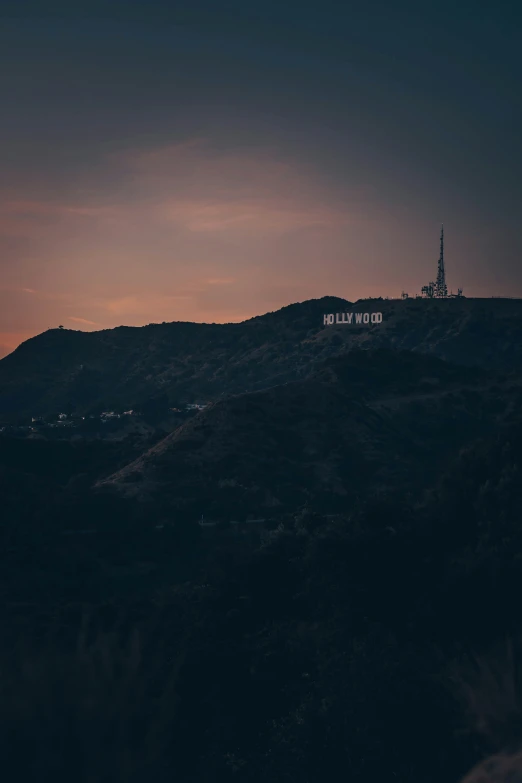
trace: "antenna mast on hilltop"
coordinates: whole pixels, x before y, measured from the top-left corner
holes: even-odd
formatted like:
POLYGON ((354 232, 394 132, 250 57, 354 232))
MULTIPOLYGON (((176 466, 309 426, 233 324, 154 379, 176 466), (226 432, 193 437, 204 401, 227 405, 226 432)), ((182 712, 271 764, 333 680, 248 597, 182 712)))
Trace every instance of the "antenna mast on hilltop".
POLYGON ((444 259, 444 236, 443 223, 441 227, 440 244, 440 255, 438 263, 438 270, 434 293, 437 298, 447 298, 448 294, 445 276, 444 259))
MULTIPOLYGON (((416 298, 459 298, 463 297, 463 291, 459 287, 457 294, 448 293, 445 275, 444 256, 444 231, 442 223, 440 238, 440 254, 438 264, 438 270, 436 282, 431 282, 421 288, 421 294, 416 296, 416 298)), ((408 298, 408 295, 403 292, 402 298, 408 298)))

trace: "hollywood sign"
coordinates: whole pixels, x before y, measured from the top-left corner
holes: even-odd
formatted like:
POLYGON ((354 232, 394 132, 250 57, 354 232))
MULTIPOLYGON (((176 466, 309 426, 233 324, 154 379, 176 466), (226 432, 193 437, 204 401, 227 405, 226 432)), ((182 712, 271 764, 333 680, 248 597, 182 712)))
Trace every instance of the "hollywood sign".
POLYGON ((365 313, 361 313, 343 312, 345 313, 327 314, 323 315, 323 321, 324 325, 341 324, 370 324, 381 323, 383 319, 382 312, 365 313))

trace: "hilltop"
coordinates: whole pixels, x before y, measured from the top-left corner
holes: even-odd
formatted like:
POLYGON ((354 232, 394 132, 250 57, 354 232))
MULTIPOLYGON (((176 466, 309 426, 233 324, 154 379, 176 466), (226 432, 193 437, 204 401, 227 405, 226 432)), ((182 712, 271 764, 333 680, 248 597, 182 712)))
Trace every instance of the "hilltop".
POLYGON ((443 467, 445 460, 468 442, 503 423, 516 421, 522 400, 522 381, 499 380, 480 368, 463 368, 430 356, 382 349, 350 352, 347 356, 332 358, 311 378, 221 400, 209 406, 117 473, 98 483, 98 487, 160 507, 167 518, 195 518, 201 514, 222 520, 243 519, 247 515, 276 516, 307 503, 325 512, 337 512, 350 507, 368 493, 418 489, 443 467))
POLYGON ((157 394, 167 394, 173 405, 180 401, 213 401, 225 395, 253 391, 310 376, 325 359, 345 353, 353 348, 385 347, 429 353, 460 364, 504 371, 520 371, 522 367, 522 300, 481 299, 425 300, 370 300, 353 303, 335 296, 290 305, 279 310, 236 324, 200 324, 184 322, 153 324, 143 327, 122 327, 90 333, 61 329, 49 330, 23 343, 11 354, 0 361, 0 417, 9 418, 67 411, 81 413, 118 408, 127 409, 157 394), (323 326, 323 313, 382 311, 382 324, 323 326))

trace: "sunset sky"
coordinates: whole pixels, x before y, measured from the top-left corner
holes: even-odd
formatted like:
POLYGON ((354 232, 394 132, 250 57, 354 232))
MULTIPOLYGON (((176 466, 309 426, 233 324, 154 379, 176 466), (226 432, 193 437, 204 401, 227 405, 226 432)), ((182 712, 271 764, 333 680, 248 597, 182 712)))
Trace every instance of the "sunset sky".
POLYGON ((79 3, 55 4, 19 2, 6 4, 0 27, 0 357, 31 336, 54 326, 87 330, 179 320, 216 322, 237 321, 306 299, 335 294, 352 300, 366 296, 399 296, 403 289, 413 294, 436 275, 440 222, 445 224, 448 286, 471 296, 522 296, 521 19, 515 3, 481 3, 303 2, 105 2, 98 13, 71 10, 79 3))

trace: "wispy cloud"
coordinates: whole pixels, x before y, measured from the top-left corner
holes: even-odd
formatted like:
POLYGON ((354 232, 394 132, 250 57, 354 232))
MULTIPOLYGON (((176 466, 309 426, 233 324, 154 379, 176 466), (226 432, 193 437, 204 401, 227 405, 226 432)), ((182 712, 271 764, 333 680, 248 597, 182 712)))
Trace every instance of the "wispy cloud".
POLYGON ((12 201, 0 203, 0 211, 4 213, 26 217, 30 217, 33 215, 78 215, 98 217, 103 216, 109 216, 114 214, 116 207, 100 206, 67 205, 60 203, 55 203, 51 201, 12 201))
POLYGON ((360 216, 325 188, 309 166, 282 159, 278 151, 267 147, 228 151, 197 138, 182 143, 145 150, 129 150, 101 159, 88 176, 70 183, 36 182, 0 193, 0 266, 4 283, 14 287, 5 293, 5 305, 0 313, 0 329, 30 326, 36 332, 56 323, 69 323, 85 329, 176 320, 222 322, 243 320, 295 297, 295 281, 286 299, 269 291, 270 280, 283 276, 283 264, 293 278, 292 259, 299 258, 301 268, 309 271, 326 246, 332 248, 348 223, 353 227, 360 216))
POLYGON ((92 321, 84 318, 78 317, 68 316, 68 320, 79 323, 89 325, 98 326, 101 325, 97 322, 92 321))
POLYGON ((346 216, 328 207, 305 207, 291 201, 284 201, 274 195, 273 199, 235 200, 216 202, 174 200, 158 205, 158 211, 165 220, 180 224, 192 233, 267 234, 281 234, 308 227, 332 227, 346 222, 346 216))
POLYGON ((125 315, 146 316, 155 313, 159 315, 169 309, 177 302, 190 300, 194 297, 187 295, 145 295, 141 296, 128 296, 105 301, 102 305, 103 309, 112 314, 120 316, 125 315))
POLYGON ((22 287, 14 285, 0 285, 0 292, 5 292, 17 295, 24 293, 29 294, 42 299, 53 300, 66 300, 69 295, 62 293, 58 293, 39 290, 28 287, 22 287))
POLYGON ((6 201, 0 202, 0 237, 30 238, 36 235, 41 239, 43 230, 54 230, 56 224, 60 224, 62 230, 69 222, 76 232, 82 229, 77 224, 85 221, 89 224, 93 221, 100 222, 110 226, 126 215, 126 210, 120 206, 90 205, 57 203, 50 199, 37 201, 6 201))
POLYGON ((197 137, 180 142, 146 149, 140 147, 129 148, 111 153, 107 156, 108 163, 135 173, 150 176, 157 173, 164 177, 169 166, 176 166, 195 158, 212 157, 212 153, 207 140, 203 137, 197 137))
POLYGON ((281 161, 273 150, 261 148, 237 153, 217 151, 200 138, 183 143, 142 151, 132 150, 108 157, 108 169, 117 181, 125 183, 125 188, 115 192, 106 186, 79 196, 77 189, 69 194, 70 202, 65 198, 3 200, 0 204, 0 234, 19 237, 41 237, 44 230, 52 240, 53 232, 76 239, 83 231, 92 231, 91 221, 96 221, 98 231, 118 228, 118 238, 158 230, 180 230, 193 234, 212 235, 249 240, 253 236, 275 237, 309 228, 331 229, 356 220, 356 216, 339 203, 307 172, 296 165, 281 161))
POLYGON ((192 233, 226 233, 230 235, 269 234, 282 234, 308 227, 330 227, 347 223, 348 215, 343 206, 332 202, 332 197, 297 166, 281 161, 273 150, 265 149, 252 150, 247 153, 217 153, 200 138, 189 142, 146 151, 130 151, 115 158, 127 173, 132 185, 131 190, 139 202, 139 210, 142 217, 178 225, 192 233))

